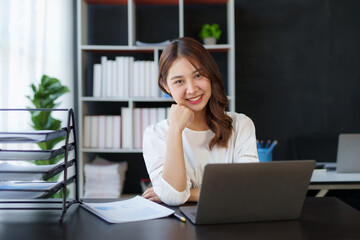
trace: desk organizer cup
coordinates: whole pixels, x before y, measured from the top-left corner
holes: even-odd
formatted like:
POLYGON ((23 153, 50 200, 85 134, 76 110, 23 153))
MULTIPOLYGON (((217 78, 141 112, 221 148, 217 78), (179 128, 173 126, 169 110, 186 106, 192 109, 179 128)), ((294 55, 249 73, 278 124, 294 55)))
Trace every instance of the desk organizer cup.
POLYGON ((277 142, 275 139, 271 144, 271 141, 269 140, 266 145, 265 145, 261 143, 263 141, 257 141, 257 145, 258 157, 260 162, 267 162, 272 161, 272 152, 277 143, 277 142))
POLYGON ((262 148, 258 148, 258 157, 260 162, 267 162, 272 161, 272 150, 262 148))

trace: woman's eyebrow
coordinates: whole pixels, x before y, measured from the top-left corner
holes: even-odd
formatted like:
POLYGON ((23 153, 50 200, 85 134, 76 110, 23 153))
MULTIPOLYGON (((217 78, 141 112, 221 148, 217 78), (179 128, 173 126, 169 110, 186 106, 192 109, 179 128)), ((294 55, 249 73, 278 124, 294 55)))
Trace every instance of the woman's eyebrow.
MULTIPOLYGON (((178 75, 171 77, 170 80, 173 80, 178 78, 182 78, 184 76, 180 75, 178 75)), ((199 70, 195 70, 191 73, 194 74, 195 74, 199 72, 200 71, 202 70, 200 68, 199 70)))
POLYGON ((181 75, 176 75, 178 76, 174 76, 169 79, 172 80, 179 78, 183 78, 182 77, 181 75))
POLYGON ((195 74, 200 73, 200 74, 204 71, 202 70, 204 69, 200 68, 196 70, 192 73, 195 74))

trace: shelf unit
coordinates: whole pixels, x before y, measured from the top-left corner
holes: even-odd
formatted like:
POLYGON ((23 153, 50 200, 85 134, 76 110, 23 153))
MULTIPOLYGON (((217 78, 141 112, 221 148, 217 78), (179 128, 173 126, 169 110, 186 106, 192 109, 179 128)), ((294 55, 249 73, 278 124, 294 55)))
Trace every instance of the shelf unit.
POLYGON ((61 223, 68 209, 72 204, 80 202, 79 197, 78 179, 77 142, 74 113, 72 109, 0 109, 0 114, 4 112, 31 112, 41 111, 45 112, 54 111, 67 112, 67 125, 59 130, 49 130, 26 132, 28 131, 12 132, 0 132, 0 143, 11 149, 0 149, 0 161, 8 161, 1 164, 0 171, 0 210, 62 210, 59 220, 61 223), (58 139, 61 141, 61 146, 53 150, 23 150, 28 147, 22 144, 41 143, 58 139), (26 162, 48 160, 58 156, 62 157, 57 163, 50 165, 27 165, 23 166, 14 164, 9 164, 8 162, 19 161, 26 162), (68 185, 75 182, 75 188, 74 199, 69 199, 67 196, 68 185), (63 195, 62 200, 52 199, 46 199, 61 190, 63 195), (63 172, 63 178, 58 181, 46 181, 63 172), (12 144, 18 144, 19 149, 13 149, 12 144), (69 171, 73 165, 73 171, 69 171))
MULTIPOLYGON (((120 0, 77 0, 77 51, 78 74, 77 78, 78 90, 79 124, 79 156, 80 166, 91 160, 88 155, 100 153, 141 153, 142 149, 129 148, 123 149, 83 148, 84 128, 84 116, 94 114, 121 114, 120 107, 128 107, 131 111, 136 107, 146 104, 155 107, 159 105, 164 106, 170 106, 172 101, 168 98, 147 98, 92 97, 93 78, 92 71, 94 63, 99 63, 102 55, 111 58, 118 56, 132 56, 140 60, 150 60, 158 64, 159 57, 164 47, 153 44, 142 46, 135 45, 137 41, 156 43, 184 36, 191 37, 199 40, 198 34, 203 23, 219 23, 223 33, 218 44, 205 46, 211 53, 218 64, 224 80, 224 84, 229 100, 229 111, 235 111, 235 65, 234 0, 120 0)), ((83 192, 83 171, 80 171, 80 191, 81 197, 83 192)))

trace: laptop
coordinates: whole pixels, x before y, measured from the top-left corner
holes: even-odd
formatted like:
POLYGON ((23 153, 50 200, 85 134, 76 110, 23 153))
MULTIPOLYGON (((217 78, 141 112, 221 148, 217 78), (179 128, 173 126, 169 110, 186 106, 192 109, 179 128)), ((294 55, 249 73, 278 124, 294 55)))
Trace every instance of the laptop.
POLYGON ((338 143, 337 162, 336 171, 339 173, 360 173, 360 134, 340 134, 338 143))
POLYGON ((200 195, 197 206, 181 206, 180 210, 193 224, 210 224, 233 223, 288 220, 293 220, 299 218, 315 164, 314 160, 294 161, 281 161, 250 163, 222 164, 209 164, 205 166, 204 173, 200 195))

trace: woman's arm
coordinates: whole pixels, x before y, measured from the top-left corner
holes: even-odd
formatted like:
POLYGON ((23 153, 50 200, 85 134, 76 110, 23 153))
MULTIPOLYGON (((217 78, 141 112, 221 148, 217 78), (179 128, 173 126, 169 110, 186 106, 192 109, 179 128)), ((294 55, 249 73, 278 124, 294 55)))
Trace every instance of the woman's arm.
POLYGON ((198 202, 200 192, 200 188, 191 188, 190 191, 190 196, 188 200, 186 201, 189 202, 198 202))
POLYGON ((256 144, 256 140, 255 127, 253 122, 250 118, 245 115, 241 114, 237 114, 235 119, 234 119, 236 139, 234 148, 234 162, 240 163, 243 162, 258 162, 258 156, 256 144))
MULTIPOLYGON (((155 202, 159 202, 160 204, 161 200, 160 199, 154 191, 153 187, 149 188, 143 193, 142 197, 143 197, 150 200, 155 202)), ((190 189, 190 196, 187 201, 188 202, 198 202, 200 190, 200 188, 194 188, 190 189)))
POLYGON ((166 144, 166 151, 164 165, 162 175, 164 180, 170 184, 173 188, 180 192, 184 191, 187 186, 187 178, 185 165, 183 148, 182 139, 182 133, 187 123, 191 120, 193 116, 193 112, 189 109, 183 106, 173 104, 171 108, 169 117, 168 121, 169 127, 167 135, 166 144))

